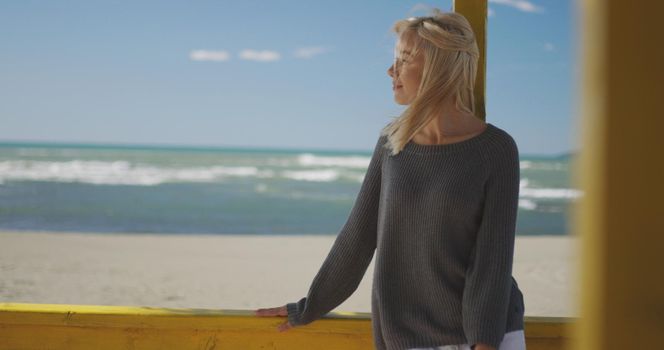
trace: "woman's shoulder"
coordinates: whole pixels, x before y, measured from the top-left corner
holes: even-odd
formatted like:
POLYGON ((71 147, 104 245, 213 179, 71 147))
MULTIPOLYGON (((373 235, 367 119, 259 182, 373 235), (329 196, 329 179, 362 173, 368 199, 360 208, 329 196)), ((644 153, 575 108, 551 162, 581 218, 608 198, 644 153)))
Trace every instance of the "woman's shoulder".
POLYGON ((492 134, 486 140, 480 152, 483 159, 485 174, 489 177, 506 175, 519 177, 520 165, 518 146, 514 137, 507 131, 497 126, 493 126, 492 134))
POLYGON ((494 173, 499 169, 512 168, 519 168, 519 152, 517 143, 515 139, 509 132, 502 128, 488 122, 489 133, 482 143, 482 146, 478 148, 479 157, 481 158, 487 175, 494 173))
POLYGON ((487 151, 491 151, 514 152, 518 154, 518 145, 514 137, 506 130, 496 125, 491 123, 487 123, 487 128, 490 129, 490 133, 486 139, 485 148, 487 151))

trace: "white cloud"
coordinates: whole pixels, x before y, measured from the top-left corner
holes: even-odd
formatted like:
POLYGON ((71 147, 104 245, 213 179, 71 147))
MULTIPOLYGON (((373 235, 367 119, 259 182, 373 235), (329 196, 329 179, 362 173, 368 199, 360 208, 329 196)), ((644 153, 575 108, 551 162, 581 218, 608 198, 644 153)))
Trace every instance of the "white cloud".
POLYGON ((548 43, 548 42, 543 45, 543 49, 548 52, 551 52, 555 50, 555 46, 551 43, 548 43))
POLYGON ((493 9, 492 8, 488 8, 488 17, 494 17, 495 15, 495 13, 493 9))
POLYGON ((267 50, 259 51, 247 49, 240 52, 239 56, 241 59, 262 62, 268 62, 280 60, 281 56, 278 52, 274 51, 267 50))
POLYGON ((520 11, 525 12, 535 13, 540 12, 544 12, 544 8, 537 6, 531 2, 527 0, 489 0, 490 3, 512 7, 520 11))
POLYGON ((189 53, 189 58, 194 61, 214 61, 219 62, 228 61, 230 58, 230 54, 225 51, 220 51, 198 50, 194 50, 189 53))
POLYGON ((417 3, 406 13, 411 14, 415 12, 422 11, 428 12, 431 8, 432 7, 423 3, 417 3))
POLYGON ((326 47, 319 46, 315 46, 313 47, 305 47, 299 48, 295 50, 294 55, 297 58, 308 59, 316 55, 317 55, 330 51, 330 49, 326 47))

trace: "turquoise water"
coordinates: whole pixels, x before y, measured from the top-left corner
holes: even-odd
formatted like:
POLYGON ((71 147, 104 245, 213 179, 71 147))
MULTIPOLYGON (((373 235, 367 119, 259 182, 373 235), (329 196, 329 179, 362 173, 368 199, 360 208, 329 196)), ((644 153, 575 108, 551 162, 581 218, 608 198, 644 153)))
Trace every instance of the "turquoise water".
MULTIPOLYGON (((238 234, 337 234, 345 222, 355 200, 371 156, 370 152, 342 152, 311 150, 280 150, 88 145, 6 143, 0 145, 0 229, 91 232, 111 232, 238 234)), ((521 161, 521 183, 517 235, 567 235, 569 231, 568 216, 571 206, 583 194, 570 186, 571 173, 569 157, 548 157, 522 156, 521 161)))

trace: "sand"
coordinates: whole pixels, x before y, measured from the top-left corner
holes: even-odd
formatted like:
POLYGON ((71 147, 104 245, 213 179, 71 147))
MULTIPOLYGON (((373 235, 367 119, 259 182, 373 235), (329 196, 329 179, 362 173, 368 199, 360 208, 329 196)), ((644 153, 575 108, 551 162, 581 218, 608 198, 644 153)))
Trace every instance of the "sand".
MULTIPOLYGON (((277 236, 117 234, 7 231, 0 233, 0 302, 112 305, 252 310, 258 308, 281 306, 305 296, 313 279, 334 242, 334 236, 277 236)), ((516 237, 513 274, 523 292, 527 316, 554 316, 577 317, 577 238, 572 236, 516 237)), ((372 262, 356 292, 333 311, 370 312, 370 296, 373 266, 372 262)))

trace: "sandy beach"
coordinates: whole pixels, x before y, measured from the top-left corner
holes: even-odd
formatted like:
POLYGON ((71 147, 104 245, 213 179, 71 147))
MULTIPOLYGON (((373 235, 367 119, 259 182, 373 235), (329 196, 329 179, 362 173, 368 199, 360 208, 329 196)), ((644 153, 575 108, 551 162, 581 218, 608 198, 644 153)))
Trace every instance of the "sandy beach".
MULTIPOLYGON (((280 306, 306 296, 310 284, 334 242, 334 236, 284 236, 186 235, 20 232, 0 232, 0 302, 115 305, 225 309, 251 309, 280 306)), ((577 317, 577 237, 539 236, 535 237, 517 237, 516 242, 513 274, 524 294, 526 316, 554 316, 577 317)), ((373 261, 356 292, 333 311, 369 312, 373 261)))

